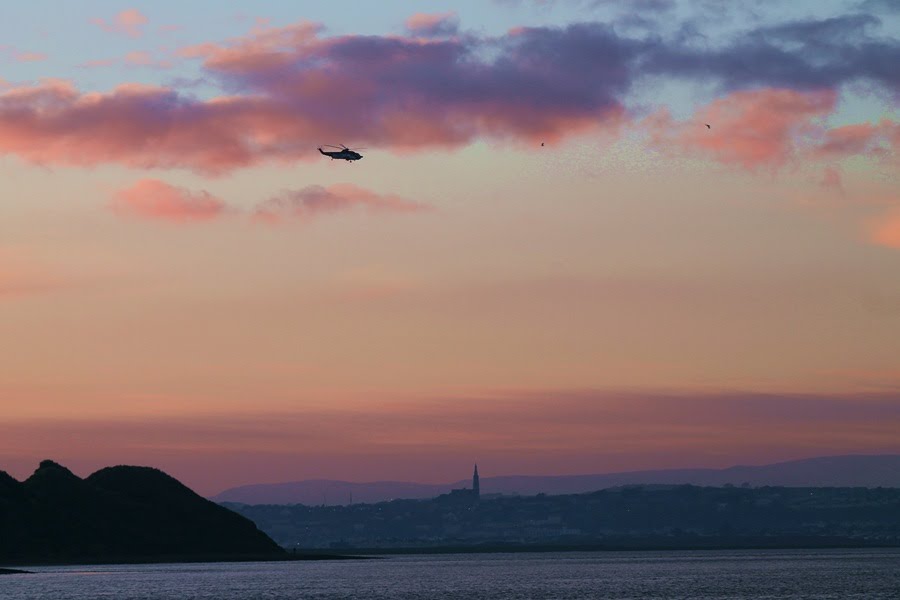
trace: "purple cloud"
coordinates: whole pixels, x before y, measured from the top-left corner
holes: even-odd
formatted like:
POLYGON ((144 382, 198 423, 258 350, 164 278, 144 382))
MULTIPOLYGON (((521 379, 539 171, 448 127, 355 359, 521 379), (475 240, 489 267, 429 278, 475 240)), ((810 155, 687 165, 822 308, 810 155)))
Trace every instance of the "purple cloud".
MULTIPOLYGON (((846 82, 867 81, 894 92, 900 91, 900 40, 878 36, 879 19, 870 15, 848 15, 829 19, 797 21, 745 31, 716 46, 699 45, 689 23, 672 40, 655 35, 628 36, 603 23, 578 23, 563 27, 517 28, 495 38, 459 33, 450 37, 400 36, 323 36, 320 25, 304 22, 284 27, 258 27, 248 36, 218 44, 204 44, 180 50, 183 58, 201 59, 204 79, 216 83, 230 95, 202 101, 171 87, 121 86, 110 92, 85 94, 58 80, 5 90, 0 96, 0 151, 40 163, 87 165, 113 163, 146 168, 185 168, 214 175, 269 160, 287 162, 313 156, 316 145, 335 142, 405 149, 432 147, 454 148, 484 138, 529 143, 558 140, 570 134, 598 128, 614 128, 631 119, 626 99, 637 81, 650 76, 718 83, 727 92, 766 87, 803 91, 835 90, 846 82)), ((452 19, 444 15, 419 25, 432 32, 451 32, 452 19)))
POLYGON ((393 213, 408 213, 429 210, 429 206, 388 194, 382 195, 351 184, 336 184, 328 187, 313 185, 297 190, 286 191, 279 195, 265 201, 258 206, 255 212, 257 218, 266 222, 275 223, 287 220, 308 220, 318 215, 337 212, 359 207, 367 209, 371 212, 393 213))
POLYGON ((895 38, 877 36, 874 32, 882 21, 871 15, 855 14, 826 19, 797 21, 754 29, 739 35, 723 46, 710 49, 685 43, 676 45, 661 42, 644 53, 640 72, 649 74, 716 81, 727 89, 763 86, 799 89, 833 88, 847 82, 866 80, 880 84, 895 92, 900 91, 900 42, 895 38))

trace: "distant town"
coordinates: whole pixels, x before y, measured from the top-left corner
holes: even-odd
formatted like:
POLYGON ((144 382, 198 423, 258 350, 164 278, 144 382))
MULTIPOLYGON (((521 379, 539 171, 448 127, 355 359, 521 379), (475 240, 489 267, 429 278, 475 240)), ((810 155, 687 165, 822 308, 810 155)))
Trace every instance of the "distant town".
POLYGON ((283 547, 290 549, 404 549, 550 546, 555 547, 707 547, 864 546, 900 545, 900 489, 851 487, 757 487, 743 486, 703 487, 691 485, 630 485, 582 494, 521 496, 481 495, 477 467, 470 488, 457 489, 433 499, 391 501, 368 504, 324 506, 224 504, 247 517, 283 547))

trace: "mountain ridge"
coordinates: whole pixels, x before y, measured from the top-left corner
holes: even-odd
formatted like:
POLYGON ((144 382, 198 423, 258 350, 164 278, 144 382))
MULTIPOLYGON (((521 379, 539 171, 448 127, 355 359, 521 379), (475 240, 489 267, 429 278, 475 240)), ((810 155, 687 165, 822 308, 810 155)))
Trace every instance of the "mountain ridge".
MULTIPOLYGON (((482 494, 502 493, 527 495, 584 493, 628 484, 685 484, 718 486, 749 484, 753 486, 774 485, 793 487, 900 487, 900 454, 879 454, 875 455, 835 455, 785 461, 763 465, 736 465, 726 468, 664 469, 577 475, 512 475, 480 478, 482 494)), ((446 493, 453 489, 471 486, 470 480, 439 484, 425 484, 397 481, 351 482, 323 479, 312 479, 301 481, 269 484, 252 484, 230 488, 211 497, 212 501, 251 504, 347 504, 351 501, 368 503, 397 499, 427 499, 446 493)))

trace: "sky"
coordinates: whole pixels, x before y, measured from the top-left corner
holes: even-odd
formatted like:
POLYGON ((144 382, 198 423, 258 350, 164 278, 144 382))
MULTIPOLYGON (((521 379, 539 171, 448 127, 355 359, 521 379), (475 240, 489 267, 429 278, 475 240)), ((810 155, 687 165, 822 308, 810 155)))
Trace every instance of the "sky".
POLYGON ((325 2, 34 2, 7 8, 0 32, 0 469, 24 479, 47 457, 83 475, 113 463, 158 466, 205 495, 236 485, 315 478, 444 482, 465 478, 477 459, 482 475, 593 473, 667 467, 727 467, 833 454, 900 453, 900 69, 900 5, 889 0, 711 2, 704 0, 553 0, 325 2), (359 162, 332 161, 315 150, 326 143, 361 149, 359 162))

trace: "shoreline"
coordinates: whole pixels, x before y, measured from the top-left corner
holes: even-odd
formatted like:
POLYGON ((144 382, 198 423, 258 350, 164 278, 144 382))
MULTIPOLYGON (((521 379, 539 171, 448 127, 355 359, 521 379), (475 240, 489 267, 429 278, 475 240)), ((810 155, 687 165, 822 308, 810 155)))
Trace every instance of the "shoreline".
POLYGON ((377 557, 397 555, 448 554, 537 553, 606 552, 660 552, 701 551, 752 550, 839 550, 862 549, 893 549, 900 548, 900 541, 883 542, 841 539, 827 540, 766 541, 762 540, 729 541, 723 540, 696 541, 681 543, 647 542, 630 543, 624 540, 579 544, 507 544, 453 545, 422 547, 380 548, 346 548, 347 552, 377 557))
MULTIPOLYGON (((220 564, 243 563, 363 560, 381 560, 396 556, 470 554, 502 554, 604 552, 686 552, 709 551, 764 550, 860 550, 895 549, 900 548, 900 541, 876 542, 836 539, 835 540, 773 541, 747 540, 743 542, 718 540, 680 544, 664 543, 631 543, 621 540, 598 543, 572 544, 495 544, 389 548, 346 548, 344 552, 336 552, 332 549, 294 551, 288 550, 281 556, 208 556, 190 557, 168 556, 149 558, 117 558, 101 557, 61 560, 4 560, 6 565, 18 567, 62 567, 69 566, 191 564, 214 563, 220 564)), ((33 572, 16 568, 4 567, 0 569, 0 575, 28 574, 33 572)))
MULTIPOLYGON (((283 555, 274 557, 270 556, 230 556, 226 557, 214 555, 193 557, 171 556, 144 558, 98 557, 91 557, 60 560, 34 559, 25 558, 19 559, 5 559, 5 564, 23 567, 51 567, 74 566, 180 564, 225 563, 289 562, 343 560, 376 560, 380 558, 376 556, 364 556, 357 553, 337 553, 333 551, 319 551, 311 550, 302 552, 293 553, 288 551, 283 555)), ((11 568, 0 568, 0 574, 17 574, 30 572, 11 568)))

